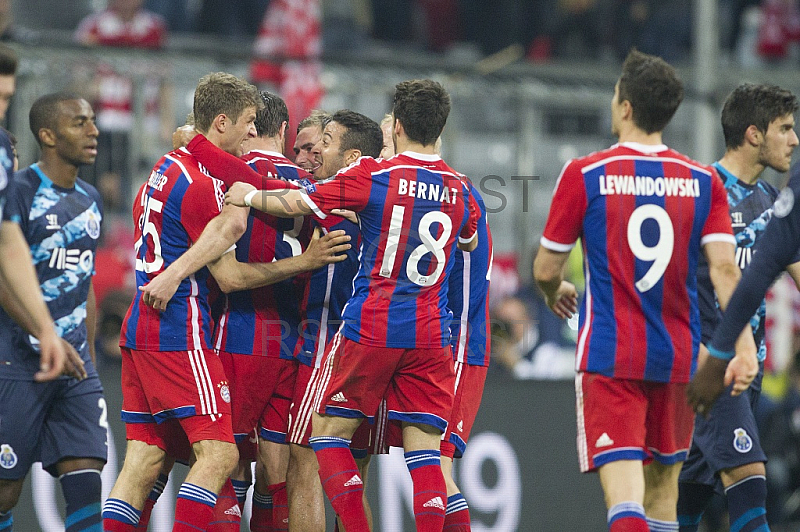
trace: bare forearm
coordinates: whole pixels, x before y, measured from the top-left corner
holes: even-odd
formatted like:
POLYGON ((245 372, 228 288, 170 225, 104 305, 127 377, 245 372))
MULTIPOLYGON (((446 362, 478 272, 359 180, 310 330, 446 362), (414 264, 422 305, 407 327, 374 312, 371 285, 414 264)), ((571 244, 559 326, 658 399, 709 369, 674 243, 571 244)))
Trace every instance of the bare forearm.
POLYGON ((709 273, 717 298, 720 307, 723 311, 726 309, 732 295, 741 277, 741 271, 735 263, 727 263, 717 266, 713 266, 709 268, 709 273))
POLYGON ((308 261, 302 255, 267 263, 242 263, 235 260, 222 262, 218 267, 212 267, 211 271, 221 288, 225 293, 253 289, 273 284, 293 277, 309 270, 308 261))
POLYGON ((29 249, 22 233, 18 225, 12 222, 1 222, 0 227, 0 271, 4 280, 3 289, 0 293, 0 301, 11 317, 29 333, 40 339, 42 332, 53 331, 52 319, 41 294, 41 290, 35 270, 32 264, 29 249))
POLYGON ((183 279, 194 273, 210 263, 220 258, 242 235, 246 229, 247 209, 230 206, 225 206, 222 213, 209 222, 198 239, 191 247, 169 266, 164 273, 169 272, 171 276, 177 279, 183 279))

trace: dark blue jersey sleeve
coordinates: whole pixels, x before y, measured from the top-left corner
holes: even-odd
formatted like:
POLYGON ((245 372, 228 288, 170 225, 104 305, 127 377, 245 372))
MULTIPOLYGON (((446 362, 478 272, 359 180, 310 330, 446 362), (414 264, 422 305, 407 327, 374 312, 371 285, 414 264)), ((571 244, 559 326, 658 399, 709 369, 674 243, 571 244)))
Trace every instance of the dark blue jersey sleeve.
POLYGON ((745 271, 731 299, 721 322, 715 331, 709 349, 711 354, 720 358, 732 358, 737 337, 760 305, 768 289, 781 272, 789 265, 797 261, 798 251, 800 247, 800 167, 795 167, 789 185, 780 194, 774 205, 774 213, 763 235, 759 240, 751 262, 745 271))

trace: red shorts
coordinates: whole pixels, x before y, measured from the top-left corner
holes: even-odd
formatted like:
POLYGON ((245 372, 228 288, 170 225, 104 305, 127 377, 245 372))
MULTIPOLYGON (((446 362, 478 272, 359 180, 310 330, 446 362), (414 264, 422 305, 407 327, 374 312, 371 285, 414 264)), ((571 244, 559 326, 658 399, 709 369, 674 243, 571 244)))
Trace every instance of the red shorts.
POLYGON ((172 419, 178 420, 190 443, 208 439, 233 442, 229 389, 219 358, 211 352, 202 350, 170 352, 144 351, 131 350, 123 347, 121 382, 123 394, 122 419, 126 422, 128 438, 156 445, 165 450, 169 447, 166 442, 168 429, 158 429, 157 425, 172 419))
POLYGON ((615 379, 598 374, 581 372, 576 375, 576 393, 578 444, 578 452, 581 472, 592 471, 607 463, 620 460, 640 460, 646 463, 653 459, 663 464, 671 465, 685 460, 691 441, 694 419, 694 414, 686 398, 687 384, 615 379))
POLYGON ((450 457, 461 458, 464 452, 480 405, 487 373, 487 367, 466 364, 462 362, 455 362, 456 383, 454 403, 452 413, 441 446, 442 455, 450 457))
POLYGON ((264 439, 277 443, 286 443, 289 410, 297 367, 296 361, 257 355, 248 355, 229 353, 221 351, 219 356, 229 382, 234 436, 239 446, 241 459, 255 459, 257 450, 250 438, 255 428, 259 427, 258 435, 264 439))
POLYGON ((450 347, 426 349, 410 349, 366 346, 348 339, 338 333, 326 349, 326 356, 314 380, 318 381, 314 409, 320 413, 350 418, 365 417, 373 421, 382 399, 386 399, 389 420, 430 425, 444 432, 452 409, 454 384, 453 364, 450 347))
POLYGON ((307 446, 309 445, 308 439, 311 434, 311 419, 313 411, 313 402, 316 391, 315 385, 319 383, 313 378, 320 370, 299 362, 295 382, 293 398, 290 409, 288 421, 288 433, 287 440, 291 443, 307 446))

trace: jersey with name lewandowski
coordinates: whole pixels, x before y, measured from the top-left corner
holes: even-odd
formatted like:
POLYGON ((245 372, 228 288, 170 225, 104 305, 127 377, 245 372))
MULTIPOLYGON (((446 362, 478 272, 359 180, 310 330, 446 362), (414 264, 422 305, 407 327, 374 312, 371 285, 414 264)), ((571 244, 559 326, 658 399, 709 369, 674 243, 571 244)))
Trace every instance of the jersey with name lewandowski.
MULTIPOLYGON (((217 326, 214 342, 215 348, 225 352, 249 355, 260 355, 289 359, 293 358, 301 319, 300 303, 309 274, 302 274, 293 278, 251 290, 233 292, 227 295, 227 302, 217 326)), ((308 246, 313 229, 310 218, 279 218, 254 209, 250 209, 247 230, 237 243, 236 256, 239 262, 265 263, 300 255, 308 246)), ((241 157, 259 175, 276 177, 293 183, 309 175, 280 153, 254 150, 241 157)))
POLYGON ((581 312, 576 363, 576 370, 598 373, 614 378, 683 383, 689 382, 695 368, 700 332, 696 274, 702 245, 715 241, 734 243, 725 187, 713 168, 696 162, 664 145, 650 146, 633 143, 622 143, 600 152, 568 162, 558 179, 541 243, 545 248, 558 252, 569 251, 579 237, 583 244, 586 291, 581 312))
MULTIPOLYGON (((196 242, 208 222, 221 212, 225 189, 223 182, 211 176, 184 147, 167 154, 156 163, 147 182, 142 185, 134 201, 133 218, 135 229, 136 285, 141 287, 162 272, 196 242)), ((122 324, 120 346, 136 350, 163 351, 184 351, 210 348, 212 323, 208 301, 210 271, 205 267, 183 280, 164 311, 158 311, 142 302, 142 292, 138 290, 122 324)))
POLYGON ((450 339, 449 327, 452 315, 447 306, 447 277, 452 267, 457 241, 470 242, 476 235, 478 211, 459 175, 435 155, 405 152, 384 161, 364 157, 338 174, 334 180, 316 186, 315 190, 301 191, 308 206, 323 219, 332 209, 343 208, 359 212, 361 234, 360 263, 352 297, 343 312, 343 334, 351 340, 367 346, 401 348, 435 348, 448 346, 450 339))

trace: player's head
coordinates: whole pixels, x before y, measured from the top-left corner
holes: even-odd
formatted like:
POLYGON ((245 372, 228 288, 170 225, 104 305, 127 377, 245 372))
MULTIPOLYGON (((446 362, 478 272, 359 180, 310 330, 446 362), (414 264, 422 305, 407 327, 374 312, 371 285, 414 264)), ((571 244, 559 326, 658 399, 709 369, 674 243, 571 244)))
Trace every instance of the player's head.
POLYGON ((319 164, 318 168, 314 171, 314 177, 319 180, 328 178, 357 160, 362 156, 378 157, 383 147, 383 137, 380 127, 376 122, 361 114, 347 109, 336 111, 325 128, 318 149, 317 157, 319 164))
POLYGON ((792 153, 798 142, 798 138, 794 131, 795 120, 794 114, 798 109, 798 99, 789 91, 773 85, 754 84, 744 83, 733 90, 726 100, 722 110, 721 119, 726 148, 731 151, 744 147, 758 148, 758 163, 771 167, 783 173, 789 169, 792 153))
POLYGON ((193 112, 196 129, 207 136, 210 140, 224 150, 237 156, 242 154, 241 142, 256 135, 254 123, 257 111, 263 107, 263 103, 256 87, 243 79, 223 72, 216 72, 201 78, 194 94, 193 112))
POLYGON ((4 119, 11 99, 15 91, 16 85, 16 74, 18 66, 18 58, 14 50, 4 45, 0 44, 0 119, 4 119))
POLYGON ((42 96, 34 102, 29 113, 30 128, 42 151, 43 159, 54 157, 76 167, 93 164, 97 155, 97 138, 99 133, 95 123, 95 114, 90 104, 80 96, 73 93, 61 92, 42 96))
POLYGON ((317 168, 318 164, 316 160, 314 149, 321 139, 324 128, 331 121, 331 114, 321 110, 313 110, 310 115, 301 121, 298 125, 297 130, 297 134, 293 148, 295 155, 295 163, 308 172, 312 173, 317 168))
POLYGON ((674 68, 659 57, 645 54, 634 49, 628 55, 624 62, 621 75, 615 87, 614 101, 612 103, 612 133, 619 137, 621 120, 629 114, 634 126, 649 134, 662 131, 670 121, 683 99, 684 94, 683 85, 674 68))
POLYGON ((402 82, 396 85, 393 107, 393 116, 395 121, 393 136, 397 135, 396 121, 400 123, 405 134, 410 141, 426 146, 434 145, 444 128, 451 106, 450 96, 440 83, 425 78, 424 80, 410 80, 402 82))
POLYGON ((284 100, 278 95, 265 91, 260 91, 260 95, 264 105, 262 109, 257 112, 255 124, 257 133, 259 137, 275 137, 283 133, 289 122, 289 114, 287 106, 284 100))
POLYGON ((395 155, 395 149, 393 135, 393 126, 394 120, 392 114, 386 113, 380 123, 380 127, 383 135, 383 147, 380 154, 380 158, 389 158, 395 155))

